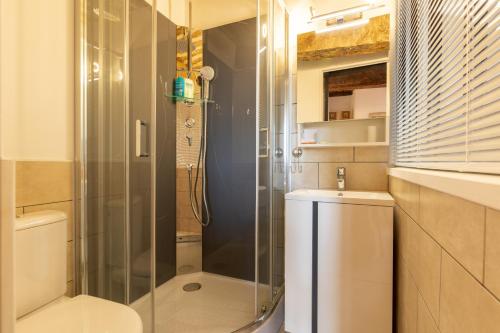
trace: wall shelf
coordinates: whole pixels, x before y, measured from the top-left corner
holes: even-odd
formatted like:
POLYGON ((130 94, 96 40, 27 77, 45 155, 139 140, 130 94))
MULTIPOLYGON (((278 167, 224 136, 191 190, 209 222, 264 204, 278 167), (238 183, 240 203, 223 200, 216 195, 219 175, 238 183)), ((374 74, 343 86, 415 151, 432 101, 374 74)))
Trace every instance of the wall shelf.
POLYGON ((390 145, 386 142, 336 142, 334 143, 328 143, 306 144, 299 144, 298 147, 303 148, 323 148, 344 147, 363 147, 382 146, 386 146, 390 145))
POLYGON ((377 120, 386 120, 387 116, 380 117, 366 118, 357 118, 333 120, 317 122, 313 122, 301 123, 302 125, 311 126, 317 126, 315 125, 321 126, 327 124, 334 125, 335 123, 339 124, 340 123, 350 123, 350 122, 354 123, 361 122, 365 122, 377 120))
POLYGON ((313 123, 306 123, 298 124, 298 139, 297 143, 300 148, 320 148, 339 147, 388 146, 388 117, 382 118, 352 119, 313 123), (316 132, 316 143, 303 143, 303 132, 306 130, 312 130, 316 132), (375 140, 370 140, 368 136, 368 127, 375 127, 375 140))

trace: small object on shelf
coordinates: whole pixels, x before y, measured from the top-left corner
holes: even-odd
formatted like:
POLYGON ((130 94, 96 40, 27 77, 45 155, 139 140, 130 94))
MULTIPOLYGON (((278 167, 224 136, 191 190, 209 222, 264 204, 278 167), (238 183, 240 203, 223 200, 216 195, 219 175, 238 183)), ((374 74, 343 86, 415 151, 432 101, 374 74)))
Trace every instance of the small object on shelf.
MULTIPOLYGON (((194 92, 195 88, 195 84, 193 80, 180 76, 175 79, 174 86, 174 90, 172 94, 164 93, 164 96, 171 99, 175 102, 181 102, 189 106, 202 104, 203 103, 212 103, 215 101, 196 97, 195 98, 194 92)), ((188 76, 191 74, 188 72, 188 76)))
POLYGON ((188 78, 184 79, 184 93, 183 97, 193 99, 194 97, 194 84, 193 80, 192 80, 188 78))
POLYGON ((373 113, 369 113, 369 119, 374 119, 385 118, 386 116, 386 112, 371 112, 373 113))
POLYGON ((317 130, 315 129, 304 129, 302 134, 301 143, 302 144, 316 144, 317 142, 317 130))
POLYGON ((185 89, 185 80, 183 77, 179 76, 175 81, 175 87, 174 96, 177 97, 184 97, 185 89))

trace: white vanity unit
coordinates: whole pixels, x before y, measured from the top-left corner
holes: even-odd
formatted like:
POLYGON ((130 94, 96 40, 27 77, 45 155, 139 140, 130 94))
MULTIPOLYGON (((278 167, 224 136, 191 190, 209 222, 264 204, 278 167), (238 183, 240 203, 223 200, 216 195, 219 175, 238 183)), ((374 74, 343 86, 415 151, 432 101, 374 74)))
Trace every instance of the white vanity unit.
POLYGON ((293 333, 358 333, 362 332, 379 333, 392 333, 393 233, 393 200, 389 193, 317 190, 297 190, 286 195, 285 224, 285 331, 293 333))

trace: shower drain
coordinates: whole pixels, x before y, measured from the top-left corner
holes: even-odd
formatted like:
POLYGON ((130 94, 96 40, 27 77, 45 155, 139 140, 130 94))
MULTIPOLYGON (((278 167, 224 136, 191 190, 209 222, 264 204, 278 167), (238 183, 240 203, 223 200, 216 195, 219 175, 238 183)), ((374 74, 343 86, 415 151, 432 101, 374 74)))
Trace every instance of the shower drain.
POLYGON ((201 284, 199 283, 188 283, 183 286, 183 290, 187 292, 197 291, 197 290, 201 289, 201 284))

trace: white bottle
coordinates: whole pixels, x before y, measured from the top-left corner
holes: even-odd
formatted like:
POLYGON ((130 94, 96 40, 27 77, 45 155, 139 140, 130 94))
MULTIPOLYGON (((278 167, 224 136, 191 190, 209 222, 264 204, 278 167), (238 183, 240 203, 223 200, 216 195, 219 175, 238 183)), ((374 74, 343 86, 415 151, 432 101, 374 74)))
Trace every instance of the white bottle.
POLYGON ((184 88, 184 97, 189 98, 194 98, 194 84, 193 80, 189 79, 190 78, 185 78, 184 83, 185 87, 184 88))

